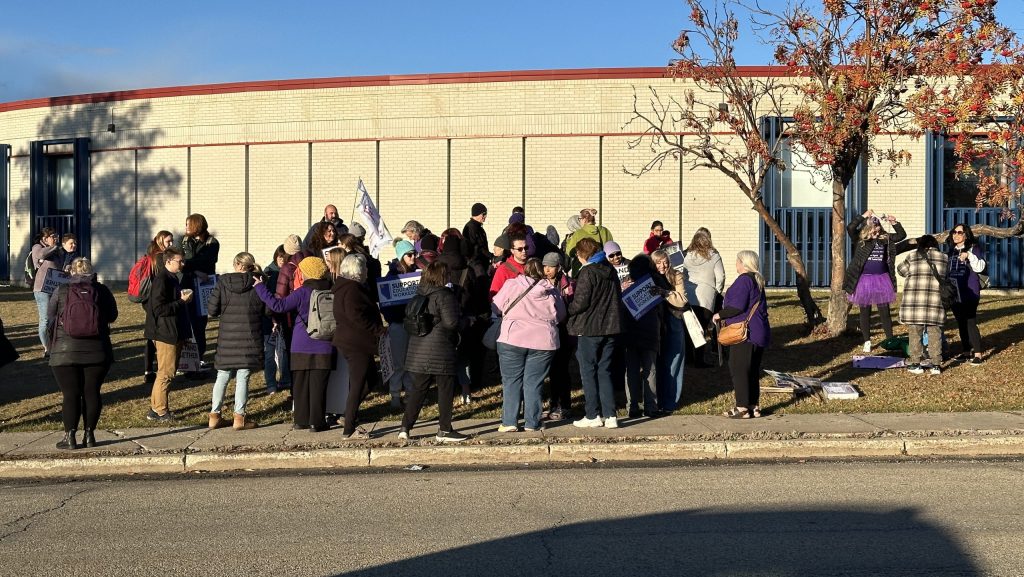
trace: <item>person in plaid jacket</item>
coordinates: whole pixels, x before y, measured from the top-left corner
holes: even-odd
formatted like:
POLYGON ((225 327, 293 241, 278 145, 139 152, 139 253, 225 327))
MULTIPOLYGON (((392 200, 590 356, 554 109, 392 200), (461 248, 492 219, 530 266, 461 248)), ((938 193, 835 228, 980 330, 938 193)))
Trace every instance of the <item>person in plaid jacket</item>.
POLYGON ((917 247, 897 269, 898 273, 907 279, 904 288, 904 294, 899 313, 901 323, 908 326, 909 336, 909 371, 914 374, 922 374, 926 368, 934 375, 940 374, 942 329, 946 316, 946 311, 941 298, 940 279, 946 279, 948 264, 947 258, 938 248, 937 240, 930 235, 923 235, 916 240, 917 247), (922 333, 926 333, 928 338, 928 362, 922 365, 923 352, 922 333))

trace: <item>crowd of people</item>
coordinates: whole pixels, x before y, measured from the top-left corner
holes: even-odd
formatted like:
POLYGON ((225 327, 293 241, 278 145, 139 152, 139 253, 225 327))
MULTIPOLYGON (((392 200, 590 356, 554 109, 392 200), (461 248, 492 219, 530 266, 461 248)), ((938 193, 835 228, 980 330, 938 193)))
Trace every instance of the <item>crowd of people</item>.
MULTIPOLYGON (((475 203, 466 226, 434 233, 417 221, 408 221, 393 244, 395 258, 382 265, 365 244, 366 229, 358 223, 346 225, 331 204, 304 237, 289 235, 262 269, 253 255, 242 251, 231 259, 231 272, 218 275, 207 298, 198 292, 217 271, 220 247, 202 214, 189 215, 180 243, 167 230, 157 233, 140 263, 145 282, 136 285, 145 313, 145 379, 152 384, 148 420, 176 422, 168 397, 184 348, 190 348, 204 371, 208 316, 220 317, 208 427, 242 430, 258 426, 247 414, 249 379, 262 369, 268 393, 291 390, 294 428, 322 432, 341 419, 344 438, 366 438, 358 413, 370 390, 378 386, 378 339, 388 340, 391 374, 386 385, 393 409, 405 408, 398 437, 408 439, 432 385, 438 390, 438 442, 458 442, 466 439, 451 423, 454 402, 473 403, 473 392, 501 383, 503 410, 498 432, 537 431, 547 422, 571 419, 576 427, 619 427, 618 392, 624 393, 628 417, 656 417, 675 410, 683 400, 684 369, 713 366, 712 345, 692 342, 691 335, 711 327, 730 333, 728 361, 736 402, 723 416, 744 419, 760 417, 759 382, 764 354, 771 342, 769 306, 757 253, 743 250, 736 255, 734 280, 726 292, 726 267, 707 229, 698 229, 684 249, 657 220, 636 255, 628 259, 609 229, 596 223, 597 210, 585 208, 568 220, 564 238, 550 225, 542 233, 527 224, 523 208, 514 209, 501 233, 492 242, 483 226, 488 216, 486 205, 475 203), (348 392, 341 415, 327 411, 327 388, 339 371, 347 376, 348 392), (377 285, 419 276, 414 295, 404 300, 382 298, 377 285), (233 421, 221 417, 227 388, 234 377, 233 421), (583 388, 584 410, 573 415, 572 389, 583 388), (625 302, 650 301, 649 306, 629 307, 625 302)), ((977 365, 982 353, 976 318, 986 262, 967 224, 956 225, 944 253, 932 235, 918 238, 907 260, 894 266, 906 234, 896 218, 867 211, 848 225, 855 244, 844 284, 851 303, 859 306, 865 353, 871 351, 870 312, 877 309, 886 337, 893 337, 889 307, 896 299, 896 272, 907 278, 899 320, 910 328, 910 372, 940 372, 942 327, 948 309, 957 320, 965 360, 977 365)), ((92 446, 101 406, 100 387, 113 359, 108 328, 119 312, 111 292, 97 281, 91 263, 75 254, 75 235, 60 237, 45 228, 32 249, 40 340, 64 397, 64 437, 58 447, 76 449, 78 424, 84 420, 83 445, 92 446), (50 294, 42 285, 48 268, 64 269, 71 278, 50 294)))

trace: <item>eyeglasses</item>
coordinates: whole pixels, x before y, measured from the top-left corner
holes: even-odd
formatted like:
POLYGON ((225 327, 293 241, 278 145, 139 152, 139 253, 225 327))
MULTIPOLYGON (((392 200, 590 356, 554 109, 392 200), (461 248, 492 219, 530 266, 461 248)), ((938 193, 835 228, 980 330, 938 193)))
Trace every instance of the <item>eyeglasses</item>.
POLYGON ((527 250, 527 247, 523 246, 524 247, 512 247, 511 250, 518 252, 522 252, 527 250))
POLYGON ((169 264, 175 264, 179 265, 183 264, 183 260, 179 259, 173 259, 166 262, 169 264))
POLYGON ((961 230, 955 230, 951 233, 954 235, 965 235, 965 231, 961 230))
POLYGON ((615 258, 622 257, 622 253, 620 252, 615 252, 608 255, 609 258, 615 258))

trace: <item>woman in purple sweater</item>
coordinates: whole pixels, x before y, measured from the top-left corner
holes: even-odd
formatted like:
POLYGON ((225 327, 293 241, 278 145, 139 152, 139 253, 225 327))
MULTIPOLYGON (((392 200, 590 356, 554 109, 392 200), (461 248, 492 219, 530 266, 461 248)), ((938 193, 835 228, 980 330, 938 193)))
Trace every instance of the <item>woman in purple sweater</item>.
POLYGON ((745 419, 762 416, 759 404, 759 380, 763 355, 770 342, 770 331, 763 277, 759 271, 759 256, 751 251, 741 251, 737 254, 736 269, 739 276, 726 292, 723 307, 713 318, 714 322, 722 321, 725 326, 741 322, 749 318, 748 327, 748 340, 730 347, 729 367, 734 387, 736 406, 723 414, 727 417, 745 419), (756 310, 750 313, 756 305, 756 310))

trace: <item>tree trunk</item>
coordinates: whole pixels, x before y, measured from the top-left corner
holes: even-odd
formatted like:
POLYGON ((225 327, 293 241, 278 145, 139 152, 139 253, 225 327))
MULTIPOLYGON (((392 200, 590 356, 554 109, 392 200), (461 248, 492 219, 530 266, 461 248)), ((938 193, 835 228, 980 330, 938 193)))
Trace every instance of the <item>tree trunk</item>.
POLYGON ((830 292, 827 327, 828 335, 833 337, 842 334, 846 330, 850 305, 843 287, 845 276, 845 252, 847 232, 845 218, 845 199, 846 187, 839 178, 832 181, 833 193, 831 228, 831 269, 830 292))
POLYGON ((809 331, 823 321, 821 311, 811 296, 809 281, 801 254, 788 236, 767 209, 761 200, 757 199, 753 203, 754 208, 772 232, 774 236, 783 246, 786 252, 787 260, 794 270, 797 278, 797 294, 805 314, 805 323, 809 331))

